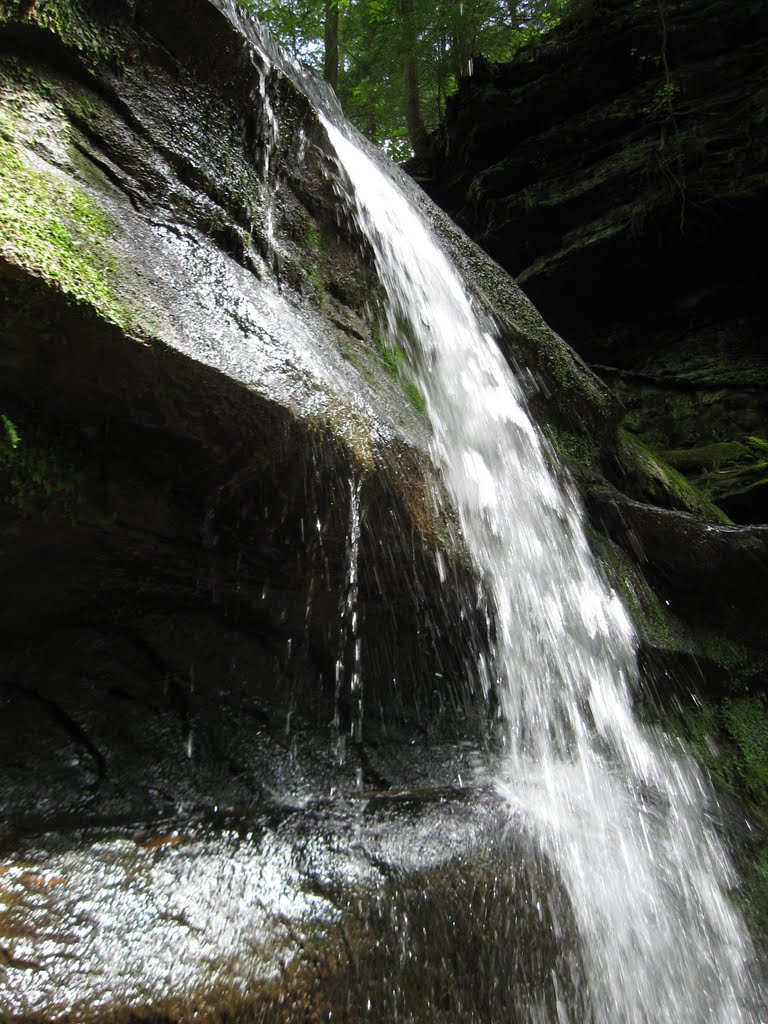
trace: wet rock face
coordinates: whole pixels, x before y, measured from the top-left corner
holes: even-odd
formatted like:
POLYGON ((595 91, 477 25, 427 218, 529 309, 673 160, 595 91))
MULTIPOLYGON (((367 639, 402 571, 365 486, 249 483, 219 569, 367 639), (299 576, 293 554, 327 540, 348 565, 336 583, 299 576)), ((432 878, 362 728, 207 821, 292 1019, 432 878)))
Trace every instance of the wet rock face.
POLYGON ((0 4, 0 298, 0 519, 3 758, 0 815, 17 826, 247 805, 307 787, 322 793, 366 775, 359 741, 340 772, 338 746, 364 715, 372 747, 386 730, 411 738, 462 733, 458 708, 467 709, 456 652, 435 653, 445 622, 435 561, 436 514, 429 495, 424 419, 383 357, 376 335, 374 274, 338 207, 317 114, 235 3, 143 4, 0 4), (353 558, 359 570, 353 612, 371 634, 359 657, 366 684, 363 702, 349 693, 353 639, 343 625, 353 558), (296 733, 305 733, 309 761, 290 775, 296 733), (354 552, 349 544, 353 497, 362 525, 354 552))
MULTIPOLYGON (((2 812, 19 825, 62 817, 165 813, 177 806, 239 806, 274 790, 271 755, 252 751, 254 722, 268 752, 305 728, 325 753, 319 790, 330 787, 343 737, 355 736, 346 779, 365 774, 370 753, 386 736, 420 741, 475 733, 491 711, 473 692, 473 668, 463 651, 480 626, 455 617, 461 593, 474 585, 436 505, 428 454, 428 427, 404 357, 394 360, 381 335, 380 292, 370 254, 335 186, 338 169, 315 105, 332 102, 319 84, 280 54, 234 0, 182 0, 169 4, 59 0, 44 4, 0 3, 0 301, 0 539, 4 649, 0 693, 12 756, 3 765, 2 812), (351 690, 356 664, 354 629, 361 633, 362 697, 351 690), (441 585, 435 554, 452 563, 450 589, 441 585), (352 543, 351 521, 359 515, 361 536, 352 543)), ((618 410, 593 374, 555 336, 508 278, 420 194, 415 200, 496 316, 503 345, 530 370, 532 400, 542 412, 609 451, 618 410)))
POLYGON ((692 472, 739 522, 765 522, 765 468, 760 459, 740 460, 707 459, 706 446, 768 435, 767 382, 762 269, 752 254, 760 250, 768 200, 765 102, 768 85, 763 57, 768 29, 764 4, 734 5, 713 0, 678 0, 660 5, 607 0, 560 29, 515 65, 479 67, 450 103, 433 177, 424 186, 478 242, 514 276, 547 318, 612 387, 627 409, 627 425, 656 450, 701 450, 700 464, 692 472))
POLYGON ((491 710, 472 690, 472 667, 462 653, 477 624, 456 625, 456 594, 471 582, 432 501, 424 415, 381 349, 373 270, 334 192, 330 154, 311 103, 235 3, 0 3, 0 605, 0 1018, 50 1020, 234 1018, 244 1005, 283 1021, 286 998, 314 1007, 326 975, 354 972, 358 951, 343 961, 346 913, 362 935, 357 909, 398 873, 418 875, 448 861, 477 838, 473 812, 453 790, 476 769, 478 741, 491 710), (344 802, 351 793, 418 788, 412 822, 384 812, 374 830, 344 802), (435 561, 439 546, 453 583, 445 597, 435 561), (406 832, 410 841, 396 857, 390 846, 406 832))
POLYGON ((26 836, 11 854, 6 841, 0 851, 0 929, 16 937, 1 963, 19 983, 7 991, 3 1009, 18 1020, 48 1017, 86 1021, 217 1020, 244 1021, 408 1019, 471 1024, 502 1018, 517 1007, 526 1018, 534 1004, 548 1017, 564 997, 578 1007, 579 963, 573 922, 550 870, 504 823, 504 812, 490 796, 447 789, 388 793, 356 798, 343 805, 320 804, 248 818, 189 823, 180 828, 93 830, 26 836))
POLYGON ((737 643, 747 643, 764 650, 767 607, 764 583, 768 569, 768 525, 739 527, 709 524, 692 515, 646 505, 611 491, 595 489, 589 497, 589 513, 593 519, 600 521, 606 533, 626 549, 633 547, 654 587, 674 614, 680 615, 699 629, 717 630, 737 643))

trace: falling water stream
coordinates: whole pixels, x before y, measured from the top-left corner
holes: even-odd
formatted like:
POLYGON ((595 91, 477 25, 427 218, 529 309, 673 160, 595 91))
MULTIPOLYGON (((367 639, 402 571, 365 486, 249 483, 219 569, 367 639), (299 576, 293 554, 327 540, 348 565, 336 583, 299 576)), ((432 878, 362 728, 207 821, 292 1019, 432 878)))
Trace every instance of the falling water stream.
POLYGON ((599 576, 588 546, 579 504, 572 487, 554 479, 540 437, 525 408, 521 389, 495 342, 492 324, 475 306, 426 224, 390 178, 334 124, 323 120, 342 169, 342 198, 373 250, 386 295, 390 336, 408 349, 418 384, 425 396, 432 433, 432 455, 459 516, 463 536, 494 611, 495 639, 491 652, 477 653, 480 677, 497 692, 504 721, 505 752, 495 770, 495 784, 508 803, 510 816, 554 869, 568 895, 579 936, 583 979, 578 1012, 565 997, 558 1000, 557 1021, 579 1023, 588 1018, 599 1024, 737 1024, 758 1019, 749 967, 752 946, 727 893, 734 880, 728 856, 706 812, 713 799, 709 784, 693 763, 660 733, 635 721, 630 695, 637 678, 634 631, 624 606, 599 576))

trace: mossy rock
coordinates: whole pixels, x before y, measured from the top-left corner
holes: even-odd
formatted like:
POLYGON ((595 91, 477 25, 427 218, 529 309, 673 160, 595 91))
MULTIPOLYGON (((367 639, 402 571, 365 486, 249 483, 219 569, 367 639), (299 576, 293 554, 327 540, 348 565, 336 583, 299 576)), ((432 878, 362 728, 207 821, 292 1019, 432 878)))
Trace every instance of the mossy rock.
POLYGON ((640 498, 667 508, 680 509, 696 514, 709 521, 722 524, 730 524, 732 520, 707 495, 681 473, 626 429, 622 429, 619 434, 619 457, 629 477, 633 492, 640 498))
POLYGON ((111 33, 103 24, 99 25, 90 15, 91 0, 47 0, 40 2, 33 0, 4 0, 0 5, 0 25, 16 23, 39 29, 43 34, 53 36, 76 53, 85 66, 91 68, 114 55, 116 42, 111 33))
POLYGON ((129 331, 133 320, 129 306, 118 294, 118 262, 111 241, 118 227, 104 208, 69 175, 40 154, 54 152, 63 164, 73 167, 73 134, 63 108, 37 86, 11 82, 7 65, 3 78, 4 91, 0 103, 0 253, 5 261, 30 274, 42 278, 76 302, 90 305, 109 321, 129 331))
POLYGON ((748 522, 768 522, 768 442, 759 437, 751 436, 742 441, 722 442, 691 449, 678 449, 665 452, 664 457, 669 463, 687 474, 692 481, 737 521, 748 522))
POLYGON ((662 453, 664 459, 671 466, 684 472, 694 472, 698 470, 712 470, 736 464, 741 464, 752 459, 749 447, 741 442, 728 441, 714 443, 695 448, 667 450, 662 453))
POLYGON ((21 430, 4 414, 0 414, 0 510, 22 516, 37 514, 52 509, 69 514, 73 511, 84 477, 72 453, 59 439, 34 428, 21 430))
MULTIPOLYGON (((665 719, 665 725, 684 739, 697 759, 723 788, 746 802, 763 826, 768 826, 768 698, 765 693, 738 682, 734 676, 730 694, 718 697, 699 697, 680 700, 665 719)), ((768 666, 768 657, 763 658, 763 676, 768 666)))
POLYGON ((715 782, 726 815, 739 837, 733 848, 741 878, 738 892, 733 895, 738 901, 757 943, 764 948, 768 942, 768 650, 736 642, 715 630, 698 629, 695 634, 696 670, 690 674, 690 689, 665 693, 659 705, 646 704, 646 714, 676 738, 715 782))
POLYGON ((625 551, 600 532, 590 528, 588 535, 592 549, 602 568, 610 585, 620 596, 631 617, 643 643, 657 651, 674 651, 687 648, 690 643, 688 632, 680 621, 675 618, 647 581, 633 558, 625 551))

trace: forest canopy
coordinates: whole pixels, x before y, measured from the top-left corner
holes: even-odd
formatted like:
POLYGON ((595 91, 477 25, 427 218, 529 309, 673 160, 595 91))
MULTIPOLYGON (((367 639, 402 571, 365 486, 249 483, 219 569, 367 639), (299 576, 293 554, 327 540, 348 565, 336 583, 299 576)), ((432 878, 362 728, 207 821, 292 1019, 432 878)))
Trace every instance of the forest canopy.
POLYGON ((293 55, 318 71, 336 90, 347 116, 361 131, 397 159, 428 154, 428 134, 437 126, 444 112, 446 99, 456 88, 460 77, 471 73, 472 59, 480 55, 491 61, 509 61, 517 51, 556 25, 570 0, 241 0, 293 55))

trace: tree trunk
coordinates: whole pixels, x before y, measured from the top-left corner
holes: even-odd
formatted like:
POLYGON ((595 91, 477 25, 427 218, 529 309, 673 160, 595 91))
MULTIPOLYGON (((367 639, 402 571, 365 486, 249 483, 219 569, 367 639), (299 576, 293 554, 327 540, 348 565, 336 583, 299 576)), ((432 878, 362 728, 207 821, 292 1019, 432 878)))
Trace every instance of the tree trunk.
POLYGON ((430 155, 428 137, 421 113, 418 77, 417 52, 417 35, 413 9, 413 0, 401 0, 400 5, 403 29, 404 57, 404 98, 406 122, 411 143, 415 156, 420 159, 428 159, 430 155))
POLYGON ((323 77, 335 90, 338 84, 339 66, 339 9, 338 0, 325 0, 324 41, 324 66, 323 77))

